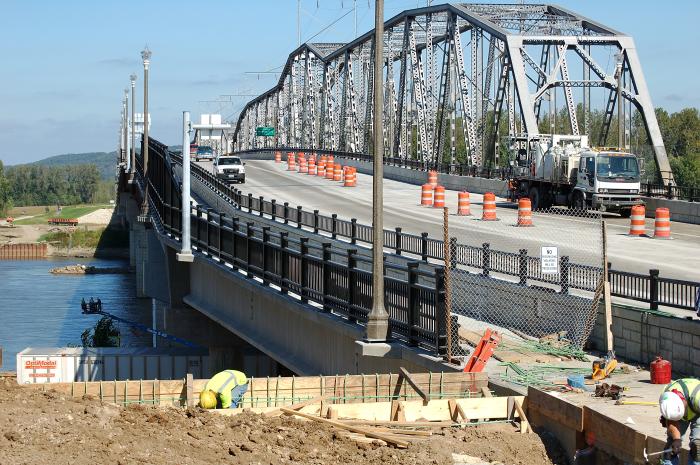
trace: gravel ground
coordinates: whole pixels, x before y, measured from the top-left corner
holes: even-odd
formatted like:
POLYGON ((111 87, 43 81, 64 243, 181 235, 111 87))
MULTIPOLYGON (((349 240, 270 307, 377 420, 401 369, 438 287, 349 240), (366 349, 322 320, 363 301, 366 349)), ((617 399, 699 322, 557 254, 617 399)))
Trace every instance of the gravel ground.
POLYGON ((94 211, 88 214, 79 217, 80 224, 87 224, 106 225, 110 223, 112 216, 114 212, 114 208, 103 208, 94 211))
POLYGON ((0 460, 4 465, 30 463, 39 465, 112 463, 117 464, 211 464, 216 463, 241 464, 343 464, 382 465, 484 463, 535 465, 564 464, 566 459, 550 435, 527 434, 521 435, 512 425, 498 424, 476 427, 435 430, 433 436, 402 449, 370 443, 360 443, 323 424, 286 417, 272 418, 246 413, 233 417, 215 415, 199 409, 187 410, 134 405, 124 408, 88 397, 69 399, 58 393, 18 386, 14 379, 0 379, 0 460), (465 454, 481 460, 466 463, 465 454))

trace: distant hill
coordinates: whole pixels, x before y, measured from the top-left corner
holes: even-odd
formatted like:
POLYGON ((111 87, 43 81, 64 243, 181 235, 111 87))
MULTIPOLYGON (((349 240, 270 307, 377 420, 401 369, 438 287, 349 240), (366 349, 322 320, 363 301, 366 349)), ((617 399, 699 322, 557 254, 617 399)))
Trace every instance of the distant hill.
POLYGON ((63 154, 49 157, 29 164, 50 166, 69 165, 94 164, 96 165, 103 179, 110 180, 114 178, 116 166, 116 152, 99 152, 72 154, 63 154))

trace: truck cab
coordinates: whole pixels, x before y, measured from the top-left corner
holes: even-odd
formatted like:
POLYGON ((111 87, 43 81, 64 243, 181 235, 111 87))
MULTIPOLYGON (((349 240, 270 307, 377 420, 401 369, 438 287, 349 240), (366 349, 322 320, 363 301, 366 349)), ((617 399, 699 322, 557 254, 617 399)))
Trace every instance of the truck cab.
POLYGON ((238 156, 228 155, 221 155, 214 160, 213 168, 215 176, 222 181, 229 183, 245 183, 245 165, 238 156))
POLYGON ((642 203, 640 196, 640 171, 638 159, 635 155, 611 149, 585 150, 580 155, 576 183, 572 197, 572 205, 576 208, 591 208, 603 211, 618 211, 622 216, 628 216, 631 211, 631 207, 642 203))

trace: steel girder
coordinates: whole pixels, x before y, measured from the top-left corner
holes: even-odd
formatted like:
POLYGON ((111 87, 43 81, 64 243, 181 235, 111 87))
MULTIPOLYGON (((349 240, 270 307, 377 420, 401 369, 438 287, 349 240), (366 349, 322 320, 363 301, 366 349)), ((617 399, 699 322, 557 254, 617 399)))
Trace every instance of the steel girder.
POLYGON ((539 134, 542 98, 561 91, 571 132, 590 131, 588 113, 591 103, 591 90, 606 87, 610 92, 603 133, 613 120, 617 94, 617 82, 608 66, 602 66, 611 53, 621 53, 625 59, 622 95, 641 115, 663 179, 672 182, 672 175, 646 83, 632 38, 568 10, 553 5, 483 5, 454 3, 404 11, 385 22, 385 76, 371 76, 373 30, 346 44, 303 44, 291 53, 276 86, 247 104, 240 114, 233 136, 235 146, 244 149, 256 146, 255 127, 275 119, 278 125, 277 143, 313 149, 337 149, 349 151, 367 151, 371 124, 371 80, 377 78, 386 83, 387 104, 384 110, 386 150, 394 156, 440 161, 444 144, 448 143, 444 123, 453 110, 464 131, 465 153, 456 153, 457 159, 476 165, 490 163, 485 154, 495 147, 502 104, 508 107, 508 132, 539 134), (582 102, 584 121, 580 129, 576 110, 582 102), (454 75, 456 95, 452 96, 450 81, 454 75), (394 65, 398 66, 398 82, 394 81, 394 65), (419 145, 417 153, 412 146, 414 136, 419 145), (464 49, 462 35, 469 34, 464 49), (494 82, 494 68, 500 78, 494 82))

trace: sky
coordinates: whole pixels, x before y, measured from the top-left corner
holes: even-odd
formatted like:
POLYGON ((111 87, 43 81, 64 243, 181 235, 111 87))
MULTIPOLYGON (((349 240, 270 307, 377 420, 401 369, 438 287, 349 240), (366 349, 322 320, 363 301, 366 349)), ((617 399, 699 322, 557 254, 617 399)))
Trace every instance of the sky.
MULTIPOLYGON (((97 0, 3 0, 0 21, 0 54, 3 66, 0 82, 0 160, 9 165, 24 163, 59 154, 116 150, 118 141, 121 101, 131 73, 137 73, 137 112, 142 106, 143 69, 139 52, 147 45, 153 51, 149 83, 151 134, 167 144, 178 144, 183 110, 190 110, 196 119, 200 113, 222 113, 225 118, 233 118, 250 97, 228 97, 232 102, 226 104, 212 103, 223 95, 261 93, 274 85, 279 75, 256 73, 279 70, 297 44, 297 0, 201 0, 195 3, 178 0, 97 0)), ((690 106, 700 107, 697 79, 700 74, 700 64, 694 55, 700 40, 696 19, 700 14, 700 0, 653 1, 649 0, 559 0, 554 2, 634 37, 654 105, 674 111, 690 106)), ((301 42, 346 42, 354 38, 353 0, 301 0, 301 42)), ((374 0, 356 0, 358 34, 371 30, 374 20, 374 0)), ((385 19, 401 11, 425 5, 425 0, 385 0, 385 19)))

